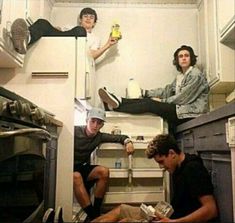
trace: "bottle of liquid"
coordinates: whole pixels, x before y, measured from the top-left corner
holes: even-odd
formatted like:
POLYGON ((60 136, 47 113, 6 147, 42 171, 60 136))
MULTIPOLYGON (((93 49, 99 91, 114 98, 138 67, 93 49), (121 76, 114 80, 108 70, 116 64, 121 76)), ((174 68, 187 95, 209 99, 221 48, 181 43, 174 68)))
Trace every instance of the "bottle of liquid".
POLYGON ((130 98, 140 98, 141 96, 141 89, 137 81, 136 81, 132 78, 130 78, 128 84, 127 93, 127 97, 130 98))
POLYGON ((118 135, 122 134, 121 133, 121 129, 117 126, 114 126, 111 132, 111 134, 118 135))
POLYGON ((121 169, 122 163, 121 164, 121 159, 119 158, 117 158, 115 162, 115 169, 121 169))

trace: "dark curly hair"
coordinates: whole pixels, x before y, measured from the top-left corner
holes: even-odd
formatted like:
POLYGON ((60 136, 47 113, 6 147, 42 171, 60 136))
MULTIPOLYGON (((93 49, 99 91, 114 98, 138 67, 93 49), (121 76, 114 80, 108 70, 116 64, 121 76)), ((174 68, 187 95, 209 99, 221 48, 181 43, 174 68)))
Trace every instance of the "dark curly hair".
POLYGON ((181 152, 174 137, 172 135, 166 134, 161 134, 156 136, 155 136, 151 142, 149 143, 147 148, 145 151, 146 156, 150 159, 154 157, 156 155, 168 155, 170 149, 174 150, 177 154, 180 154, 181 152))
POLYGON ((96 11, 94 9, 87 7, 88 8, 83 8, 80 13, 79 18, 82 19, 82 16, 84 15, 91 14, 89 15, 94 15, 95 17, 95 23, 97 21, 98 17, 96 11))
POLYGON ((190 66, 194 66, 196 64, 197 60, 197 55, 195 55, 193 50, 192 47, 186 45, 182 45, 181 47, 177 49, 174 53, 173 65, 175 65, 177 70, 181 72, 182 72, 182 69, 179 64, 178 57, 178 53, 183 50, 187 50, 190 54, 190 66))

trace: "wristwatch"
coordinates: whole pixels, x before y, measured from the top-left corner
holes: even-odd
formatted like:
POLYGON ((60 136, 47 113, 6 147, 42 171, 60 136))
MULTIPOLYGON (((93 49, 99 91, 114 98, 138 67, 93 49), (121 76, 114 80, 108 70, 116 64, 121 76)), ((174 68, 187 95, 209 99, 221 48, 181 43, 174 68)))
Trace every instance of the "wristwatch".
POLYGON ((125 145, 131 142, 132 143, 131 139, 130 138, 126 138, 124 141, 124 145, 127 146, 125 145))

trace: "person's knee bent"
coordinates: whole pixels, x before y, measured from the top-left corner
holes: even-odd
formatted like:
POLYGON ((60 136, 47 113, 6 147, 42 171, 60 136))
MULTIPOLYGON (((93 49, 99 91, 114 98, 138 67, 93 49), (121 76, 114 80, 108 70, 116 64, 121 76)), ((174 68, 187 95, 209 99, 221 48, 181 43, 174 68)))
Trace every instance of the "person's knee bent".
POLYGON ((78 37, 85 36, 86 36, 86 32, 85 28, 80 26, 77 26, 73 28, 72 31, 74 34, 74 36, 78 37))
POLYGON ((109 177, 109 169, 106 167, 102 166, 98 166, 97 169, 97 176, 98 174, 99 178, 108 179, 109 177))
POLYGON ((81 186, 79 185, 83 184, 83 179, 80 173, 78 172, 74 172, 73 174, 73 178, 74 186, 81 186))
POLYGON ((40 18, 41 19, 39 19, 34 23, 36 23, 41 26, 45 27, 49 27, 50 26, 51 27, 52 26, 48 20, 40 18))

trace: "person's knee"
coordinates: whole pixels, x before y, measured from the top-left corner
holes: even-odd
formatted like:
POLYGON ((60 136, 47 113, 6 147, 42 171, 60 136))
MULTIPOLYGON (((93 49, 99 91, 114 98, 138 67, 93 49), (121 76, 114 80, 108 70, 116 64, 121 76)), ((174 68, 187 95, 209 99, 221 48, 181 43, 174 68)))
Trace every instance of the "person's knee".
POLYGON ((38 23, 36 24, 42 26, 46 27, 51 26, 50 22, 48 20, 40 18, 41 19, 38 19, 35 23, 35 24, 38 23))
POLYGON ((78 186, 82 184, 83 184, 83 180, 81 174, 78 172, 74 172, 73 175, 73 179, 74 185, 78 186))
POLYGON ((79 37, 83 36, 86 36, 86 32, 85 28, 80 26, 77 26, 72 29, 72 30, 75 36, 79 37))
POLYGON ((99 177, 104 179, 108 179, 109 177, 109 169, 108 168, 103 166, 99 166, 97 169, 97 172, 99 177))

